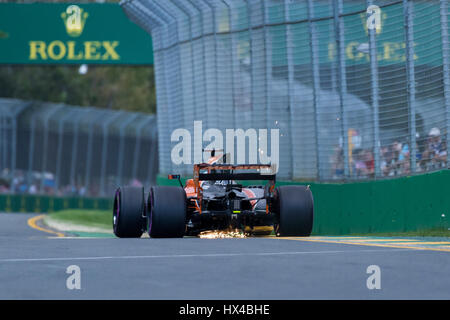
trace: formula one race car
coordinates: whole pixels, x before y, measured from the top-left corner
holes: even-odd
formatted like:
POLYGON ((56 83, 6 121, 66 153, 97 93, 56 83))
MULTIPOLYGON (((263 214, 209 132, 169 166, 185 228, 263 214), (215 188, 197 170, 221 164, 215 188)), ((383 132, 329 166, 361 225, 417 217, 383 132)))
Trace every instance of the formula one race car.
POLYGON ((146 231, 153 238, 177 238, 185 236, 196 236, 205 231, 215 231, 238 230, 247 234, 269 234, 274 231, 277 236, 310 236, 313 223, 313 200, 312 193, 308 186, 286 185, 275 188, 275 174, 270 173, 271 165, 237 165, 225 164, 226 155, 216 158, 213 153, 209 163, 195 164, 193 179, 187 180, 186 185, 181 185, 180 175, 169 175, 169 179, 178 179, 180 186, 152 186, 146 201, 143 188, 135 187, 121 187, 117 189, 114 200, 113 227, 115 235, 122 238, 139 237, 146 231), (244 186, 235 181, 264 180, 269 182, 264 186, 244 186))

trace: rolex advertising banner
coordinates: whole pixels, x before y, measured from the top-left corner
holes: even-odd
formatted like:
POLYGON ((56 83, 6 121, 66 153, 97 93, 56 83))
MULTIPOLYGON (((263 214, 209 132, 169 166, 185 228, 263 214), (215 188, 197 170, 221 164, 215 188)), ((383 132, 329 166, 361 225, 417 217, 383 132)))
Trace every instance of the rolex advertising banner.
POLYGON ((118 4, 80 4, 58 3, 34 3, 30 4, 0 3, 0 64, 123 64, 146 65, 153 64, 152 40, 149 34, 130 21, 118 4))

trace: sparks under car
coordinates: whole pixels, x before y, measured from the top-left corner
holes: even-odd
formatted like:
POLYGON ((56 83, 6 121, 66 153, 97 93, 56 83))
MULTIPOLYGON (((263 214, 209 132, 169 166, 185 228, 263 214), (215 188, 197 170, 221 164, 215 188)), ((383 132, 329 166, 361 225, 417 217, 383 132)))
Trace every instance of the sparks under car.
POLYGON ((169 175, 169 179, 178 179, 180 186, 152 186, 146 198, 143 187, 119 187, 115 192, 113 215, 113 228, 116 236, 122 238, 141 237, 144 232, 155 238, 179 238, 185 236, 196 236, 205 231, 216 231, 239 230, 244 233, 257 235, 274 233, 278 236, 310 236, 313 224, 313 197, 309 186, 289 185, 275 187, 276 175, 269 172, 273 168, 269 165, 235 165, 223 163, 226 156, 214 157, 214 151, 212 161, 194 165, 193 179, 188 179, 183 187, 179 175, 169 175), (268 181, 265 185, 244 186, 236 181, 247 180, 268 181))

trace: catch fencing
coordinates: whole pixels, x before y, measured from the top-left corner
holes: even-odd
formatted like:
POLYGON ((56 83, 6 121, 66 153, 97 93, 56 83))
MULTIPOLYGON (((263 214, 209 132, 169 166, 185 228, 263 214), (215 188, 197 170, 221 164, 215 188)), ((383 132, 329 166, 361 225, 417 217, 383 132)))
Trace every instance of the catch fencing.
POLYGON ((157 95, 160 172, 192 174, 192 165, 175 165, 171 160, 172 147, 171 134, 177 127, 193 131, 194 120, 202 120, 203 130, 216 127, 223 132, 227 129, 279 129, 279 177, 285 179, 326 181, 335 180, 379 179, 442 169, 449 166, 450 102, 449 4, 447 0, 415 1, 367 0, 166 0, 123 0, 121 4, 128 16, 152 35, 157 95))
POLYGON ((42 194, 71 197, 100 197, 111 196, 118 185, 148 186, 155 183, 158 170, 156 116, 146 114, 87 107, 78 107, 52 103, 35 102, 0 98, 0 193, 29 194, 42 194))

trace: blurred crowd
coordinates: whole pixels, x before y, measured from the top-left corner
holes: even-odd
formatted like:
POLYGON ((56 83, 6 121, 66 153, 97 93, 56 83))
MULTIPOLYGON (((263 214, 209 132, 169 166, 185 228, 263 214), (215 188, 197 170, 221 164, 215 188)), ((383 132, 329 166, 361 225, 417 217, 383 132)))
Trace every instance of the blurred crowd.
MULTIPOLYGON (((447 147, 446 142, 442 139, 440 130, 437 128, 432 128, 425 139, 421 139, 417 135, 416 144, 416 172, 421 172, 440 169, 446 167, 447 157, 447 147)), ((411 161, 410 156, 411 150, 409 138, 404 141, 395 140, 389 145, 380 147, 380 169, 382 176, 387 177, 402 175, 406 175, 411 173, 411 161)), ((373 149, 354 148, 349 156, 349 170, 352 177, 359 178, 373 178, 375 175, 375 165, 373 149)), ((344 154, 341 146, 335 148, 334 153, 330 160, 333 179, 342 179, 344 176, 344 154)))
POLYGON ((60 196, 87 196, 87 187, 74 185, 66 185, 56 189, 55 176, 51 173, 44 173, 32 172, 30 177, 21 170, 15 170, 13 174, 10 170, 6 168, 2 172, 0 178, 0 193, 25 194, 42 194, 60 196))
MULTIPOLYGON (((54 174, 48 173, 32 172, 30 177, 23 170, 15 170, 13 174, 9 169, 3 169, 0 175, 0 193, 19 194, 42 194, 56 196, 70 196, 93 197, 101 196, 99 185, 94 183, 88 188, 83 185, 73 184, 68 184, 57 188, 54 174)), ((129 185, 136 186, 142 186, 142 183, 138 179, 134 179, 129 182, 129 185)), ((108 183, 109 188, 106 190, 107 194, 113 194, 114 184, 113 182, 108 183)))
MULTIPOLYGON (((101 196, 99 185, 94 183, 87 187, 81 184, 67 184, 57 188, 54 174, 50 173, 33 172, 29 175, 21 169, 13 172, 6 168, 0 174, 0 193, 19 194, 41 194, 59 196, 67 196, 96 197, 101 196)), ((416 172, 422 172, 443 169, 447 164, 447 145, 438 128, 432 128, 424 139, 416 135, 416 156, 415 160, 416 172)), ((404 141, 394 140, 391 144, 380 146, 380 172, 383 177, 406 175, 411 174, 411 148, 409 139, 405 137, 404 141)), ((359 144, 350 148, 349 157, 349 170, 351 178, 362 179, 375 178, 375 159, 372 148, 362 148, 359 144)), ((341 180, 345 177, 344 154, 341 143, 335 149, 330 161, 332 179, 341 180)), ((114 193, 116 177, 109 177, 106 183, 107 187, 106 194, 114 193)), ((132 179, 126 184, 139 187, 143 186, 142 182, 136 179, 132 179)))

